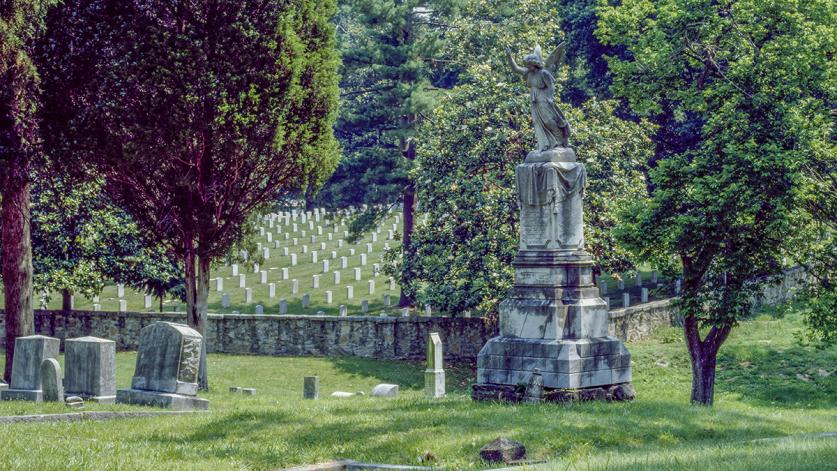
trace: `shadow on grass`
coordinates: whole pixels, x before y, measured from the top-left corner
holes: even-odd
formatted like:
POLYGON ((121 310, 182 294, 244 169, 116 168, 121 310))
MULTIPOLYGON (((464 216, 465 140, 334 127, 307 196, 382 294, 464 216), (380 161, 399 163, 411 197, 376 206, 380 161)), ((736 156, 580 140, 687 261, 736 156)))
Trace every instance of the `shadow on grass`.
POLYGON ((387 459, 412 464, 418 450, 431 450, 444 461, 446 457, 478 456, 479 447, 499 435, 504 435, 532 446, 541 457, 553 458, 564 455, 581 446, 592 446, 599 450, 630 450, 648 446, 735 442, 756 438, 785 436, 788 423, 760 415, 726 410, 719 411, 660 400, 648 400, 631 404, 595 403, 568 405, 551 404, 518 406, 478 403, 461 399, 430 402, 410 399, 388 400, 366 398, 355 401, 321 401, 304 412, 289 404, 297 412, 269 410, 237 411, 222 415, 189 434, 160 433, 144 439, 164 443, 173 440, 221 457, 236 456, 256 467, 297 464, 308 457, 339 450, 324 458, 349 458, 362 460, 387 459), (254 449, 252 443, 264 443, 264 434, 273 434, 281 445, 254 449))
MULTIPOLYGON (((332 357, 327 359, 337 369, 349 375, 366 378, 376 378, 379 382, 397 384, 402 389, 422 390, 424 386, 424 375, 425 363, 418 361, 385 361, 373 359, 350 357, 332 357)), ((452 393, 470 394, 470 386, 476 376, 476 367, 472 364, 445 364, 447 390, 452 393)))
POLYGON ((759 405, 780 405, 784 407, 817 408, 821 409, 837 407, 837 375, 834 370, 837 363, 837 353, 835 349, 819 350, 795 345, 782 349, 761 345, 737 345, 721 350, 716 387, 720 391, 740 394, 742 401, 759 405))

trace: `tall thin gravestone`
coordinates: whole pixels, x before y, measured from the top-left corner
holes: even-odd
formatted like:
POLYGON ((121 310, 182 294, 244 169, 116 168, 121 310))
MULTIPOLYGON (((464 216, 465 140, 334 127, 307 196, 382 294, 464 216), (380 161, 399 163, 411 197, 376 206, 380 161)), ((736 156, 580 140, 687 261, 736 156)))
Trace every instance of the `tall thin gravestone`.
POLYGON ((431 333, 428 338, 426 354, 427 366, 425 373, 425 397, 433 399, 445 396, 445 373, 443 367, 443 345, 440 337, 438 333, 431 333))

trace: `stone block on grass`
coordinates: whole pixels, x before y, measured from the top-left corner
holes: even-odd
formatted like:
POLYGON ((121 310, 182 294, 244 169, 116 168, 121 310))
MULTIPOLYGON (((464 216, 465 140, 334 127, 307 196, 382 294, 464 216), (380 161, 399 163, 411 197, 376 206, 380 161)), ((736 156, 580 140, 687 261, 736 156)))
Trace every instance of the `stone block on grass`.
POLYGON ((93 337, 83 337, 65 340, 65 388, 67 396, 79 396, 86 400, 102 403, 114 403, 116 398, 115 360, 116 346, 114 341, 93 337))

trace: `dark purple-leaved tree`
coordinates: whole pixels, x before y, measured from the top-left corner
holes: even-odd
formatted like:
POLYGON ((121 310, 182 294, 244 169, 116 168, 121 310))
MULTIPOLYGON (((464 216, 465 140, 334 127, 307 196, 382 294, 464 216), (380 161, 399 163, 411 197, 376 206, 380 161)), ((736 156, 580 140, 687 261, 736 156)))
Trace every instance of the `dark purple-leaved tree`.
MULTIPOLYGON (((207 298, 211 261, 225 255, 242 234, 249 215, 269 202, 278 191, 319 184, 335 168, 339 153, 332 131, 338 96, 337 57, 331 20, 336 8, 332 0, 259 0, 223 1, 129 0, 118 2, 98 0, 76 0, 65 3, 52 17, 49 28, 53 33, 44 50, 54 64, 52 73, 66 81, 75 146, 71 153, 90 164, 105 178, 107 193, 132 216, 145 235, 167 246, 185 268, 188 323, 204 335, 207 321, 207 298)), ((208 388, 204 347, 199 383, 203 389, 208 388)))

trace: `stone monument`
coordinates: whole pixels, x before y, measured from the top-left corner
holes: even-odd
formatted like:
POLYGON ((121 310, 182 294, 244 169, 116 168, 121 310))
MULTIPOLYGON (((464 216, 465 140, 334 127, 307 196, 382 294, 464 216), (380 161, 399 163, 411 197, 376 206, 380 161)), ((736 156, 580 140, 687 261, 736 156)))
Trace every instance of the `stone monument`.
POLYGON ((114 341, 93 337, 80 337, 82 338, 66 339, 65 344, 65 374, 64 385, 67 395, 81 397, 86 401, 91 401, 101 403, 114 403, 116 398, 115 358, 116 348, 114 341))
POLYGON ((0 392, 0 400, 24 400, 42 402, 43 396, 41 377, 41 363, 48 358, 56 359, 59 354, 60 341, 56 338, 39 335, 34 335, 23 337, 18 337, 15 341, 15 353, 13 358, 11 383, 9 388, 0 392))
POLYGON ((534 373, 542 376, 545 397, 552 390, 595 388, 610 390, 613 386, 631 382, 630 354, 619 339, 608 335, 608 308, 594 283, 592 258, 584 249, 583 216, 582 204, 587 178, 585 166, 577 161, 575 151, 568 146, 569 125, 554 103, 554 79, 552 74, 560 62, 565 48, 563 43, 545 62, 541 59, 539 46, 525 58, 526 68, 520 67, 508 56, 514 70, 526 77, 531 89, 532 114, 538 145, 516 169, 516 187, 520 208, 520 246, 513 263, 515 278, 513 287, 499 308, 500 335, 490 340, 478 354, 478 379, 471 392, 474 400, 523 400, 522 385, 529 383, 534 373))
POLYGON ((156 322, 143 328, 140 334, 140 342, 134 375, 132 379, 131 389, 121 389, 117 391, 116 402, 121 403, 152 405, 180 410, 208 410, 208 400, 196 396, 198 387, 197 383, 202 337, 197 331, 185 325, 166 322, 156 322))
POLYGON ((445 374, 443 367, 443 345, 440 337, 438 333, 431 333, 428 338, 427 347, 427 367, 425 371, 425 397, 432 399, 444 397, 446 393, 445 374))

